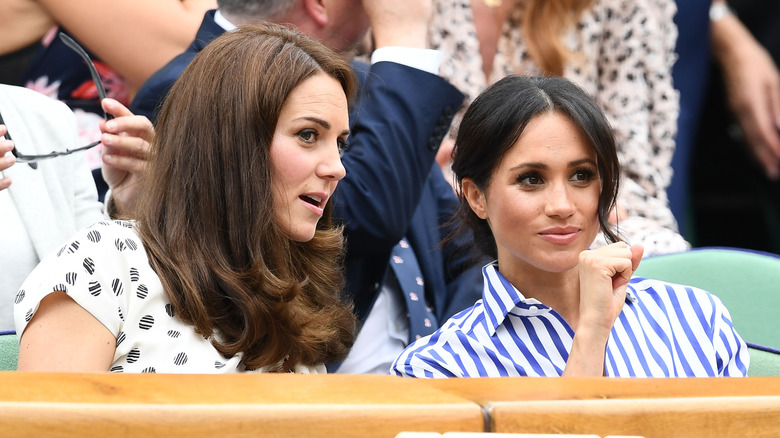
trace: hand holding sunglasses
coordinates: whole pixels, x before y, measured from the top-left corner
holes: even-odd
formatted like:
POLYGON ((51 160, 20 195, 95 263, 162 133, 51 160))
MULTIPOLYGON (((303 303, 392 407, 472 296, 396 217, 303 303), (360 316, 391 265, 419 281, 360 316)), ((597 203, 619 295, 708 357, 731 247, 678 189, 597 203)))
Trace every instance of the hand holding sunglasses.
MULTIPOLYGON (((106 96, 106 91, 98 73, 94 65, 86 51, 71 38, 60 31, 59 37, 66 45, 77 53, 85 62, 89 68, 92 79, 96 86, 101 102, 106 96)), ((33 168, 37 167, 34 163, 43 160, 68 155, 72 153, 89 149, 98 145, 101 141, 95 141, 87 145, 62 151, 53 151, 47 154, 31 155, 23 154, 17 149, 15 145, 11 151, 16 158, 17 162, 26 163, 30 163, 33 168)), ((5 139, 9 140, 13 140, 6 125, 5 139)), ((113 116, 104 112, 104 116, 106 120, 113 119, 113 116)), ((5 124, 1 113, 0 115, 0 124, 5 124)))

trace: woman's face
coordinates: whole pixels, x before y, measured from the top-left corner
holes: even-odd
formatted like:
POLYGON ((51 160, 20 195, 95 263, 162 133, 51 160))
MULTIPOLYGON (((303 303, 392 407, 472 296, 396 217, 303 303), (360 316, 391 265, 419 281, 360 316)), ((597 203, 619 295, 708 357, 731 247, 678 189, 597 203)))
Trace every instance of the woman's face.
POLYGON ((597 212, 601 186, 598 171, 596 154, 581 131, 567 117, 556 112, 540 114, 530 121, 516 143, 511 147, 495 169, 487 189, 483 193, 468 179, 464 179, 463 190, 472 209, 480 218, 487 220, 497 244, 499 268, 504 275, 530 270, 540 270, 548 272, 563 272, 576 266, 580 252, 588 248, 599 231, 597 212))
POLYGON ((324 207, 337 186, 338 181, 346 175, 340 159, 340 148, 346 141, 349 132, 347 99, 340 83, 329 75, 320 72, 302 82, 290 93, 281 110, 270 148, 275 217, 282 230, 292 239, 298 241, 309 241, 314 237, 317 223, 323 214, 324 207))

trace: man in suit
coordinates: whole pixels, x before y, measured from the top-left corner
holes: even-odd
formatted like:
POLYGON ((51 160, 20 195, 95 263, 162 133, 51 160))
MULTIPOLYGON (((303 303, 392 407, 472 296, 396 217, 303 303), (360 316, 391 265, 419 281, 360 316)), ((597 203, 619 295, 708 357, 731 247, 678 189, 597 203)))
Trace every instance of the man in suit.
POLYGON ((430 0, 345 0, 341 2, 327 2, 320 0, 232 1, 220 0, 217 11, 208 11, 192 46, 151 77, 140 89, 130 108, 135 113, 153 118, 170 86, 198 52, 213 38, 236 25, 261 20, 293 24, 303 32, 321 39, 328 46, 342 52, 348 51, 362 41, 368 24, 372 26, 375 49, 370 66, 353 61, 353 66, 361 82, 358 105, 352 110, 349 146, 342 158, 347 173, 334 198, 334 216, 345 225, 347 244, 347 292, 362 323, 371 320, 365 327, 378 327, 377 331, 361 331, 356 348, 363 350, 359 360, 347 360, 346 372, 386 372, 391 362, 413 336, 405 322, 408 309, 399 308, 401 289, 389 268, 391 252, 405 236, 414 253, 421 274, 413 279, 425 285, 419 302, 430 305, 433 315, 426 323, 431 331, 452 314, 470 305, 482 295, 479 270, 455 256, 459 245, 452 243, 440 246, 445 230, 442 226, 454 210, 457 200, 434 161, 435 154, 455 112, 462 102, 462 94, 438 76, 439 53, 427 49, 427 18, 433 13, 430 0), (371 349, 376 344, 384 345, 386 357, 380 359, 371 349), (399 327, 389 337, 384 327, 389 324, 399 327))

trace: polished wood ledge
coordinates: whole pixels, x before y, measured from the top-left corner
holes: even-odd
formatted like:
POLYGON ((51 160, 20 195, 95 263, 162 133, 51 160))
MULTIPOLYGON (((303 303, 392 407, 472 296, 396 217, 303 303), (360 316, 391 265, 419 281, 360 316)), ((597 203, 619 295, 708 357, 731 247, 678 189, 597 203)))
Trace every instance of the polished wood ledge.
POLYGON ((750 378, 656 379, 559 378, 452 379, 429 381, 430 386, 479 403, 487 410, 491 431, 509 433, 553 433, 611 435, 637 435, 649 438, 688 437, 780 437, 780 377, 754 377, 750 378))
POLYGON ((69 374, 2 372, 0 376, 0 437, 207 437, 393 437, 401 431, 484 431, 485 423, 480 405, 462 398, 415 381, 386 376, 301 375, 283 374, 239 375, 69 374))
POLYGON ((639 435, 647 438, 688 437, 780 437, 780 377, 759 377, 735 379, 482 378, 478 379, 416 380, 385 376, 306 375, 145 375, 0 372, 0 437, 205 437, 394 437, 401 431, 450 432, 558 433, 608 435, 639 435))

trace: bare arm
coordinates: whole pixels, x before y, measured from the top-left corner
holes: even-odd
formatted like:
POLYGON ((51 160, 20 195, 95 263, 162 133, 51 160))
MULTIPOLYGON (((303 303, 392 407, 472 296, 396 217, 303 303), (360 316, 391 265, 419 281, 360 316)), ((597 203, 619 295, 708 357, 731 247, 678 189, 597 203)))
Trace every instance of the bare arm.
POLYGON ((0 55, 8 54, 26 47, 40 40, 49 28, 55 24, 53 19, 44 8, 33 0, 3 0, 3 23, 0 27, 0 55))
POLYGON ((628 282, 639 264, 644 250, 640 244, 629 247, 624 243, 620 242, 597 249, 584 251, 580 256, 579 268, 580 286, 580 311, 571 350, 563 376, 602 376, 604 372, 604 357, 608 338, 615 321, 620 314, 624 304, 628 282))
POLYGON ((37 0, 54 19, 68 29, 80 42, 127 79, 132 89, 137 89, 148 77, 174 57, 186 49, 194 38, 206 10, 217 7, 215 0, 113 0, 109 2, 98 0, 37 0))
POLYGON ((63 292, 53 292, 42 300, 35 315, 21 335, 18 367, 18 371, 97 372, 109 371, 116 348, 116 340, 109 330, 88 312, 63 292))
MULTIPOLYGON (((723 72, 724 82, 730 108, 742 129, 752 154, 770 179, 776 180, 780 179, 780 73, 772 58, 735 15, 728 13, 713 21, 711 35, 714 55, 723 72)), ((713 0, 713 5, 726 3, 721 0, 713 0)))

